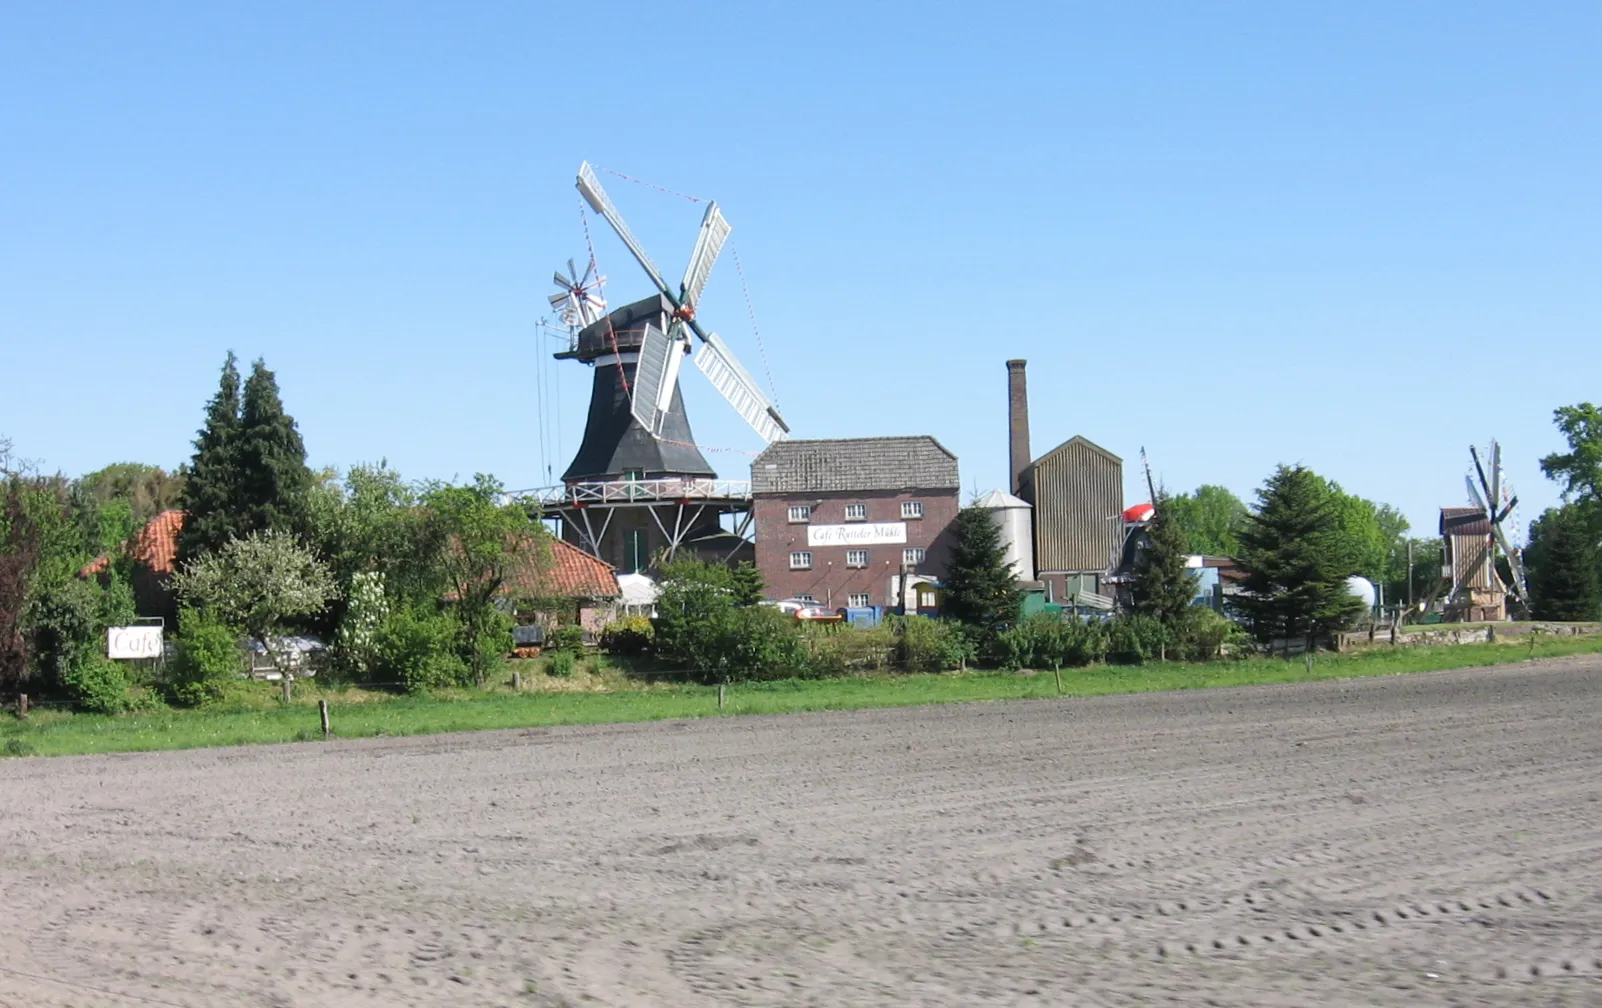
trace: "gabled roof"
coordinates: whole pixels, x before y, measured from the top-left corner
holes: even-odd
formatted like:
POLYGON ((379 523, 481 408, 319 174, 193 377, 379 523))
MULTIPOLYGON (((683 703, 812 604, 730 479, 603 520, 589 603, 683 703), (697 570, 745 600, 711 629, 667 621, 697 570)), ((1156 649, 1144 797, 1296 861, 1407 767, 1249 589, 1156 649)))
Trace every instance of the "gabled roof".
POLYGON ((1123 459, 1098 445, 1081 435, 1076 435, 1047 452, 1032 462, 1031 466, 1039 465, 1051 456, 1064 452, 1072 447, 1079 446, 1101 455, 1110 461, 1121 465, 1123 459))
MULTIPOLYGON (((174 574, 177 565, 178 539, 187 513, 180 510, 169 510, 160 513, 144 526, 131 541, 122 543, 120 548, 129 551, 136 563, 157 575, 174 574)), ((79 571, 79 578, 95 577, 106 572, 110 566, 110 554, 103 554, 79 571)))
POLYGON ((752 493, 883 491, 922 489, 958 489, 960 485, 956 456, 930 435, 839 439, 789 440, 772 443, 752 464, 752 493))
POLYGON ((617 598, 621 593, 614 567, 566 541, 552 537, 547 539, 550 553, 548 565, 539 563, 536 553, 531 550, 524 553, 524 561, 511 570, 500 593, 524 597, 600 598, 617 598))

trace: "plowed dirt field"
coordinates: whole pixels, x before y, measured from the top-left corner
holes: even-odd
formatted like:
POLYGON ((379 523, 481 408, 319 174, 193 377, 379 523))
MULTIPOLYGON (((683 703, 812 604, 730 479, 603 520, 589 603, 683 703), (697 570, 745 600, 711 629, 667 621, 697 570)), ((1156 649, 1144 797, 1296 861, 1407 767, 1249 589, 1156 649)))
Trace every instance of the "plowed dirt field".
POLYGON ((357 1006, 382 1005, 1602 1005, 1602 661, 1586 658, 1415 676, 1168 694, 510 732, 120 756, 0 761, 0 1005, 357 1006))

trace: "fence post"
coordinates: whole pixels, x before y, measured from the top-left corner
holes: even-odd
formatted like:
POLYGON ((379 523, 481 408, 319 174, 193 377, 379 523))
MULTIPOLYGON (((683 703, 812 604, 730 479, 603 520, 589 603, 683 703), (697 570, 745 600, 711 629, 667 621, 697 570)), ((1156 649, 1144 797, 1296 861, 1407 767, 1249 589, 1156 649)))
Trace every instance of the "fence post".
POLYGON ((1060 670, 1060 662, 1054 662, 1054 675, 1057 693, 1061 696, 1062 690, 1062 684, 1060 670))
POLYGON ((330 718, 328 702, 321 698, 318 702, 322 734, 324 738, 328 738, 331 734, 330 718))
POLYGON ((514 671, 512 675, 512 687, 515 693, 522 690, 522 684, 521 675, 520 671, 514 671))
POLYGON ((1494 625, 1487 626, 1487 643, 1495 643, 1496 639, 1496 629, 1494 625))
POLYGON ((724 710, 726 695, 726 687, 724 683, 719 683, 717 689, 717 706, 720 711, 724 710))
POLYGON ((286 671, 282 671, 280 675, 282 697, 282 701, 286 704, 292 703, 292 675, 286 671))
POLYGON ((26 720, 28 716, 29 706, 29 698, 27 694, 22 693, 18 695, 17 708, 17 715, 19 719, 26 720))

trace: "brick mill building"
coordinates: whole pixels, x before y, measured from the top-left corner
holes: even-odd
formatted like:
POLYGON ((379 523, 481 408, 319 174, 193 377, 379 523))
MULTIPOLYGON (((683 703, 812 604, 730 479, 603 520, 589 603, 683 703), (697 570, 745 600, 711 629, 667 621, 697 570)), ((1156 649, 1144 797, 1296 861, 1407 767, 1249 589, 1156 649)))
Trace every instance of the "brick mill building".
POLYGON ((931 436, 917 436, 774 442, 752 465, 752 505, 755 529, 755 557, 771 599, 806 599, 830 608, 899 607, 903 582, 908 590, 907 608, 932 609, 938 606, 937 586, 944 575, 951 549, 952 526, 960 506, 957 458, 931 436))

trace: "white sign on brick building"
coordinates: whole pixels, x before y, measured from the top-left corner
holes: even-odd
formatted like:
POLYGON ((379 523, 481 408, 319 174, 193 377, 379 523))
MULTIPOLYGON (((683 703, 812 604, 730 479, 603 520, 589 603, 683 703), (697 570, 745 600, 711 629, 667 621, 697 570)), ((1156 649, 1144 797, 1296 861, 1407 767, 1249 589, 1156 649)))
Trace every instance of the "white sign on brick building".
POLYGON ((902 544, 907 542, 907 528, 904 522, 862 523, 839 525, 809 525, 807 531, 808 545, 814 547, 841 546, 860 546, 902 544))

